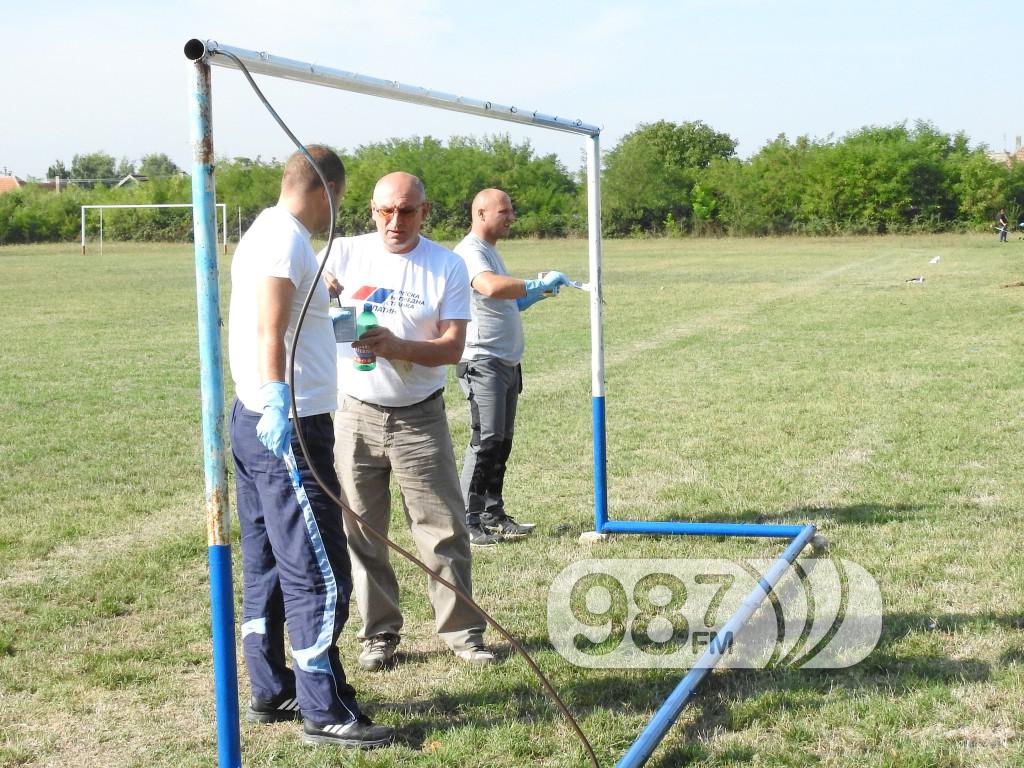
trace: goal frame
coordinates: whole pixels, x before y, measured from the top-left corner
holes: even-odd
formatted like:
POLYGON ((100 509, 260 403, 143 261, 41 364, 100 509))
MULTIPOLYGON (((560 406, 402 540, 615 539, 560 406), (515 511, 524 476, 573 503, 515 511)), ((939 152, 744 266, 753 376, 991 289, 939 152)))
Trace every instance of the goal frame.
MULTIPOLYGON (((211 65, 235 69, 243 67, 255 73, 586 136, 592 381, 595 536, 609 533, 744 536, 791 539, 787 548, 724 627, 731 633, 741 628, 814 536, 816 526, 669 521, 608 520, 607 499, 604 360, 603 356, 600 194, 600 128, 574 120, 448 94, 225 45, 212 40, 192 39, 185 44, 185 55, 192 63, 190 111, 193 156, 192 197, 203 213, 194 216, 206 484, 206 499, 219 760, 221 768, 240 767, 237 679, 224 435, 224 400, 219 289, 213 203, 215 198, 211 84, 211 65)), ((618 764, 618 768, 639 768, 646 762, 709 672, 723 656, 726 650, 713 644, 667 698, 618 764)))
MULTIPOLYGON (((194 203, 166 203, 162 204, 93 204, 80 206, 80 220, 81 254, 84 255, 86 251, 86 210, 99 210, 100 219, 99 226, 99 247, 101 256, 103 252, 103 236, 104 226, 103 211, 107 209, 141 209, 164 208, 193 208, 193 217, 195 207, 194 203)), ((221 237, 223 248, 223 253, 227 255, 227 216, 225 203, 214 203, 215 207, 220 209, 221 215, 221 237)), ((216 235, 213 240, 216 242, 216 235)))

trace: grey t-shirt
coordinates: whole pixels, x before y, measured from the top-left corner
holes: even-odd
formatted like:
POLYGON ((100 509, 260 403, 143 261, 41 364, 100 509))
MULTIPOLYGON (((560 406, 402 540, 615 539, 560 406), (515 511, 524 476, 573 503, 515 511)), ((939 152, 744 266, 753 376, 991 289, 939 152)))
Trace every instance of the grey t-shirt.
MULTIPOLYGON (((474 289, 471 293, 471 320, 468 325, 466 342, 462 359, 471 360, 487 357, 494 357, 510 365, 517 365, 521 360, 524 349, 524 334, 519 310, 515 299, 498 299, 485 296, 474 289)), ((489 271, 499 275, 509 275, 504 263, 494 246, 470 232, 454 249, 467 265, 470 283, 482 272, 489 271)))

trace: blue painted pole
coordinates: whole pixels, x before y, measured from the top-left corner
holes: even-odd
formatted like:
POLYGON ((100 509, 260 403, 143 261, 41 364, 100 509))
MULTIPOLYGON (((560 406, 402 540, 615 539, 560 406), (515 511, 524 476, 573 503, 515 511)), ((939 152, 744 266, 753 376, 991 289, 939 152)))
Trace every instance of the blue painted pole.
POLYGON ((224 399, 215 197, 213 167, 211 82, 209 66, 204 59, 191 56, 186 45, 186 55, 193 60, 190 107, 191 139, 193 151, 192 187, 201 385, 207 528, 218 752, 219 768, 241 768, 233 591, 232 586, 229 517, 225 455, 224 399))
POLYGON ((728 651, 732 640, 758 607, 767 597, 797 556, 810 541, 815 532, 815 525, 805 525, 781 556, 760 580, 758 584, 744 600, 737 612, 722 627, 717 636, 725 638, 724 643, 711 643, 694 666, 668 697, 631 747, 619 762, 616 768, 639 768, 648 760, 694 694, 705 677, 728 651))
POLYGON ((595 531, 599 533, 607 532, 608 523, 606 461, 605 397, 592 397, 592 406, 594 473, 595 502, 595 531))
POLYGON ((724 523, 636 521, 615 520, 605 522, 597 531, 604 533, 694 535, 763 537, 792 539, 804 532, 804 526, 794 525, 778 525, 746 523, 724 523))

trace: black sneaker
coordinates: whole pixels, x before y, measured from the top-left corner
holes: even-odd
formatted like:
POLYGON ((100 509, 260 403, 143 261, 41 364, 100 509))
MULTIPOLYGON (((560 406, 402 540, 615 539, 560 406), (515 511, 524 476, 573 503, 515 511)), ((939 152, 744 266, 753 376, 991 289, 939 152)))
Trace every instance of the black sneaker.
POLYGON ((506 538, 517 538, 524 537, 531 533, 537 524, 529 523, 518 524, 512 517, 506 515, 499 517, 487 517, 481 516, 481 526, 488 534, 499 535, 506 538))
POLYGON ((249 707, 244 718, 249 722, 270 723, 291 721, 300 719, 301 715, 296 698, 285 695, 272 700, 259 699, 255 696, 251 697, 249 707))
POLYGON ((471 545, 476 546, 487 546, 499 543, 501 537, 489 535, 480 525, 473 525, 471 524, 467 526, 469 531, 471 545))
POLYGON ((369 717, 361 714, 357 719, 344 724, 336 723, 314 723, 309 720, 304 720, 302 742, 307 745, 326 744, 365 749, 370 749, 391 745, 395 736, 395 728, 389 726, 375 725, 369 717))

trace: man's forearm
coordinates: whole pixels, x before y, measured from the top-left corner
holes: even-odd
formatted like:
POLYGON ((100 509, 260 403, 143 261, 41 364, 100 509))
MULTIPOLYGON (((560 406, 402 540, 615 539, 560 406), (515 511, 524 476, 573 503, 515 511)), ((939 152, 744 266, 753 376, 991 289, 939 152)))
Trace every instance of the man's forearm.
POLYGON ((289 325, 291 306, 295 288, 289 279, 268 277, 262 279, 257 286, 257 357, 261 383, 272 381, 285 381, 286 349, 284 338, 289 325))
POLYGON ((286 381, 285 375, 286 359, 286 350, 283 338, 271 336, 267 338, 259 338, 259 368, 261 383, 269 381, 286 381))
POLYGON ((383 358, 391 359, 404 360, 427 367, 433 367, 458 364, 465 344, 453 339, 440 338, 434 340, 424 341, 396 340, 394 353, 390 354, 380 353, 383 358))
POLYGON ((524 280, 505 275, 501 275, 491 272, 482 272, 472 279, 471 285, 478 293, 496 299, 516 299, 526 295, 526 285, 524 280))

